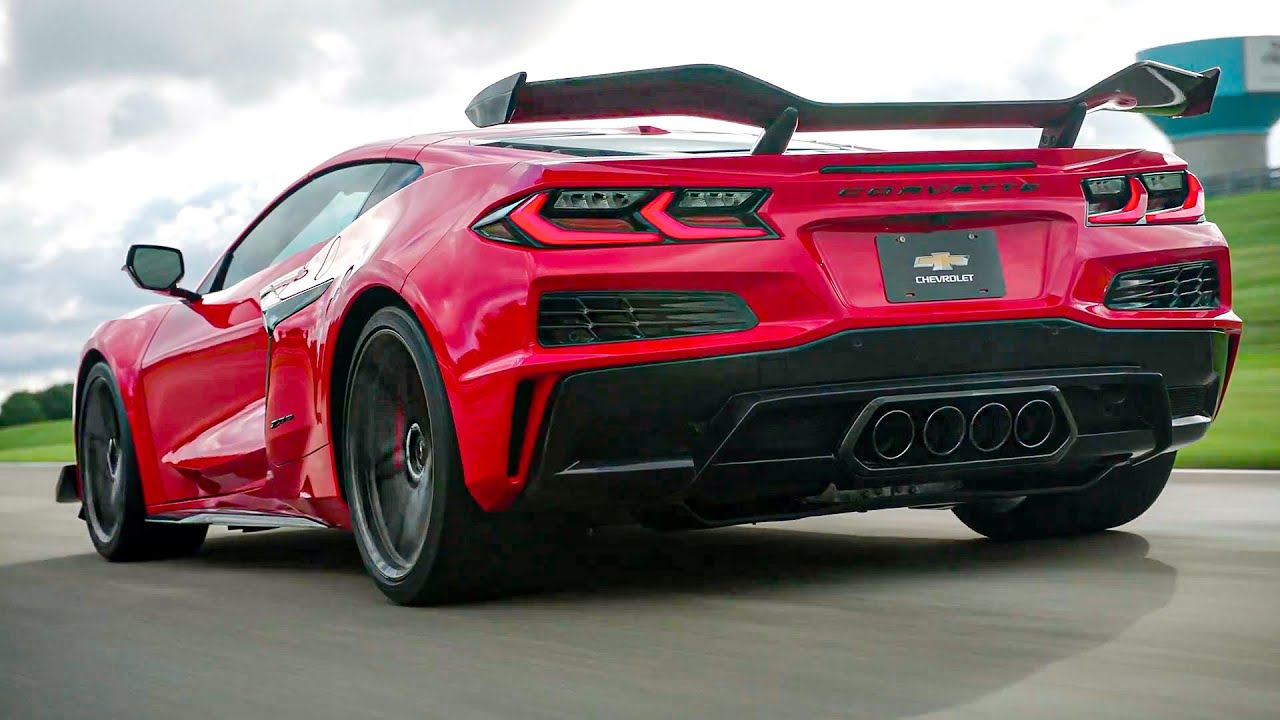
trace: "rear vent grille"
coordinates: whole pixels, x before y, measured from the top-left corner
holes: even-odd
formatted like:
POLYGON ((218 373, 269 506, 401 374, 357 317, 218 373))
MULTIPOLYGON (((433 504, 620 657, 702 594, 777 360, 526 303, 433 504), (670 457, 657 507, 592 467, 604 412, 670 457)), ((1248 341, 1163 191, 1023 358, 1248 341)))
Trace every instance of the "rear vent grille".
POLYGON ((520 463, 524 440, 528 424, 533 392, 533 382, 529 380, 523 380, 518 383, 514 396, 508 459, 508 476, 516 476, 520 468, 520 463))
POLYGON ((1152 310, 1216 308, 1219 304, 1219 278, 1217 264, 1211 260, 1156 267, 1120 273, 1112 280, 1104 301, 1107 308, 1125 310, 1148 309, 1152 310))
POLYGON ((732 293, 691 292, 619 291, 615 292, 561 292, 544 294, 540 301, 538 315, 538 340, 542 346, 556 346, 667 338, 748 330, 756 325, 756 318, 742 299, 732 293))
POLYGON ((1168 394, 1171 417, 1176 418, 1206 414, 1206 386, 1186 386, 1169 388, 1168 394))

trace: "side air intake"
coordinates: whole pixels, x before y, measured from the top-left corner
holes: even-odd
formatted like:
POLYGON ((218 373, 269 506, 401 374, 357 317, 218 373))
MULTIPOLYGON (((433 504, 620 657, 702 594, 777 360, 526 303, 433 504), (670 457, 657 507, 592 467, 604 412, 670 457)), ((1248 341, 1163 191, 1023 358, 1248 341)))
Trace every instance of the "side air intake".
POLYGON ((557 346, 668 338, 749 330, 758 322, 743 299, 731 293, 704 292, 600 291, 596 292, 560 292, 543 294, 539 303, 537 332, 539 343, 544 346, 557 346))
POLYGON ((1217 264, 1211 260, 1148 268, 1118 273, 1112 281, 1105 296, 1104 304, 1110 309, 1131 310, 1210 309, 1219 306, 1219 276, 1217 264))

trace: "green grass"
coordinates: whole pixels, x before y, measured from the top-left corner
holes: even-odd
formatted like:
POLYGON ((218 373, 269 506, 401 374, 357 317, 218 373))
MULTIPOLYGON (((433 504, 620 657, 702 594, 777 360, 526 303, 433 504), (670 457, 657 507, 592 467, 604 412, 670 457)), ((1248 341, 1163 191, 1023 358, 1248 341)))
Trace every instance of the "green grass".
POLYGON ((0 428, 0 461, 14 462, 41 461, 72 462, 74 459, 71 420, 57 420, 0 428))
MULTIPOLYGON (((1208 217, 1219 225, 1232 247, 1233 304, 1246 325, 1240 352, 1223 410, 1206 439, 1179 453, 1179 465, 1186 467, 1233 467, 1280 468, 1280 190, 1209 200, 1208 217)), ((0 461, 73 461, 71 421, 64 420, 0 429, 0 461)))
POLYGON ((1280 352, 1246 352, 1242 350, 1227 392, 1222 411, 1205 439, 1179 452, 1178 463, 1181 467, 1247 468, 1280 469, 1280 382, 1280 352))
POLYGON ((1231 246, 1233 301, 1235 311, 1246 321, 1241 353, 1280 352, 1280 191, 1269 191, 1209 200, 1207 218, 1218 224, 1231 246))
POLYGON ((1233 298, 1234 309, 1244 320, 1245 328, 1235 369, 1220 416, 1205 439, 1179 453, 1179 465, 1185 467, 1280 468, 1280 370, 1280 191, 1270 191, 1209 200, 1207 218, 1218 224, 1231 246, 1233 298))

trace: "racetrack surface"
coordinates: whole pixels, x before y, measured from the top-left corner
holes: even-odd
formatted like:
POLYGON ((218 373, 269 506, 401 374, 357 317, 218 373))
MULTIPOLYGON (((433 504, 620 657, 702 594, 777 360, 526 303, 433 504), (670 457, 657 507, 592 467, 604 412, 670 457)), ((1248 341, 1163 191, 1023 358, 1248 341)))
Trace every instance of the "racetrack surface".
POLYGON ((367 580, 350 536, 330 531, 215 532, 196 559, 112 566, 95 555, 74 506, 53 504, 54 468, 0 466, 0 718, 737 718, 1276 718, 1280 707, 1280 474, 1178 473, 1151 513, 1121 530, 1079 540, 1000 545, 977 539, 946 511, 889 511, 666 536, 630 529, 601 532, 547 574, 550 590, 462 607, 411 609, 390 606, 367 580))

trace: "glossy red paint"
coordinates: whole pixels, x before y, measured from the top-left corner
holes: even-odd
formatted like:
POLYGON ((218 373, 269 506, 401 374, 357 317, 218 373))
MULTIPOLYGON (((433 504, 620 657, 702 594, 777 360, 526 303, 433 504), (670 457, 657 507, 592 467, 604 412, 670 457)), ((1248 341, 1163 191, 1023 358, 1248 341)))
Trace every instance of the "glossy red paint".
POLYGON ((792 347, 847 329, 987 320, 1065 318, 1105 328, 1216 328, 1238 336, 1241 321, 1231 310, 1229 252, 1213 223, 1122 226, 1087 225, 1081 183, 1086 178, 1184 168, 1178 158, 1145 151, 1063 149, 749 156, 745 155, 576 159, 472 143, 496 130, 445 136, 429 136, 367 146, 333 158, 308 175, 348 162, 382 157, 413 158, 426 174, 360 217, 337 237, 197 302, 174 303, 105 325, 85 347, 108 358, 119 379, 133 429, 150 513, 226 508, 303 515, 340 528, 347 524, 333 440, 338 335, 368 293, 397 298, 419 318, 440 365, 457 434, 467 487, 483 508, 502 511, 521 493, 549 395, 559 377, 582 369, 792 347), (607 247, 529 248, 483 239, 470 229, 476 219, 521 200, 533 219, 540 191, 562 187, 760 187, 771 193, 758 212, 778 238, 724 242, 686 242, 607 247), (535 340, 535 313, 540 293, 573 289, 713 290, 737 293, 748 303, 760 323, 744 332, 588 346, 543 348, 535 340), (1008 294, 1002 298, 908 304, 887 303, 874 244, 875 234, 940 228, 994 228, 1003 258, 1008 294), (1215 259, 1224 275, 1221 307, 1190 311, 1112 311, 1101 306, 1107 282, 1118 271, 1191 259, 1215 259), (861 174, 822 173, 823 167, 869 164, 996 162, 1031 159, 1036 167, 1004 171, 861 174), (280 324, 268 339, 259 294, 273 284, 282 298, 328 281, 321 297, 280 324), (514 475, 508 472, 509 433, 516 385, 533 381, 533 406, 514 475))

